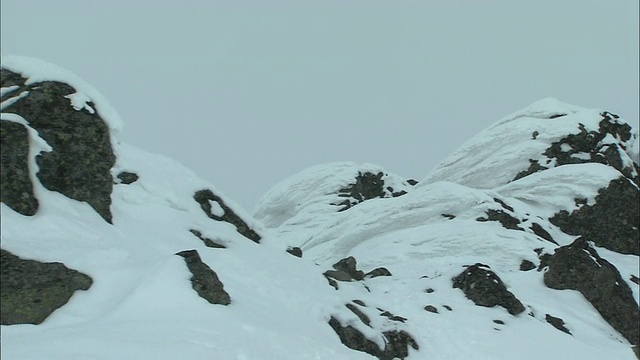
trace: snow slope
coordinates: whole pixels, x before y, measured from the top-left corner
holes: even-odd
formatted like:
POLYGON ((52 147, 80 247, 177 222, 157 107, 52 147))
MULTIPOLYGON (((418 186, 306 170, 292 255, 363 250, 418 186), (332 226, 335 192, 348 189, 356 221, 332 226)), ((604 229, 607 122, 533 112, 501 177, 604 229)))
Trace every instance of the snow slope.
MULTIPOLYGON (((30 170, 40 207, 34 216, 24 216, 1 203, 1 247, 23 258, 62 263, 93 278, 91 289, 74 293, 70 301, 38 325, 2 325, 1 356, 6 359, 370 359, 372 355, 346 348, 328 323, 332 317, 352 327, 382 348, 385 344, 384 331, 407 331, 420 349, 408 348, 408 359, 537 359, 541 358, 635 359, 628 342, 600 317, 591 304, 576 291, 554 291, 543 284, 543 272, 518 270, 524 259, 539 265, 539 256, 575 240, 546 221, 555 211, 576 209, 575 197, 594 200, 599 190, 622 174, 609 166, 591 163, 560 166, 508 182, 529 164, 511 161, 537 153, 574 126, 569 126, 570 114, 553 124, 535 117, 559 112, 586 113, 586 127, 597 117, 586 110, 547 102, 487 129, 416 186, 371 164, 340 163, 316 166, 277 185, 260 201, 253 218, 213 186, 172 160, 111 139, 117 161, 111 173, 134 172, 140 178, 131 184, 117 183, 111 192, 113 224, 107 223, 88 205, 47 189, 37 179, 34 157, 47 146, 32 143, 30 170), (513 316, 502 307, 478 307, 450 282, 469 265, 480 262, 489 266, 526 307, 524 312, 513 316), (209 304, 192 289, 189 270, 177 252, 196 249, 205 263, 215 271, 232 299, 228 306, 209 304), (259 243, 247 239, 230 223, 212 220, 194 199, 195 191, 209 189, 262 237, 259 243), (337 291, 322 274, 336 262, 348 256, 356 257, 358 269, 387 268, 392 276, 367 277, 359 281, 339 281, 337 291), (495 221, 477 221, 491 210, 502 211, 520 220, 522 231, 505 228, 495 221), (512 141, 518 136, 545 122, 537 142, 512 141), (559 331, 545 321, 546 313, 563 319, 572 335, 559 331), (210 248, 190 232, 194 228, 227 248, 210 248), (534 222, 546 230, 557 244, 540 238, 532 229, 534 222), (373 174, 362 187, 345 190, 364 174, 373 174), (382 189, 373 196, 359 196, 371 183, 382 189), (302 259, 283 251, 291 245, 303 248, 302 259), (353 304, 370 321, 367 326, 358 314, 344 305, 353 304), (478 149, 495 153, 495 158, 483 159, 478 149), (438 312, 424 311, 429 304, 438 312)), ((65 81, 77 88, 115 130, 120 128, 118 119, 95 90, 52 66, 34 66, 35 61, 16 58, 5 61, 8 67, 38 79, 65 81)), ((626 276, 638 276, 637 256, 598 250, 626 276)), ((629 282, 638 302, 638 286, 629 282)), ((13 117, 10 113, 2 113, 3 122, 13 117)), ((70 107, 82 108, 70 98, 70 107)))

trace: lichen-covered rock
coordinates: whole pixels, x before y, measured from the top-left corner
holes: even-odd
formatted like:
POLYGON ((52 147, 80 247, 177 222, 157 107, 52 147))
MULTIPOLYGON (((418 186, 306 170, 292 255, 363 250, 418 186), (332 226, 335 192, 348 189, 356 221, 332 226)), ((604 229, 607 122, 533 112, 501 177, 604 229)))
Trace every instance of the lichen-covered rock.
POLYGON ((238 232, 247 238, 259 244, 261 238, 259 234, 249 227, 249 225, 228 206, 226 204, 220 197, 214 194, 211 190, 206 189, 198 191, 194 194, 194 198, 201 206, 206 215, 210 218, 217 221, 223 221, 231 224, 235 226, 238 232))
POLYGON ((594 307, 611 326, 618 331, 632 344, 638 346, 640 341, 640 316, 638 306, 633 297, 631 290, 613 265, 600 256, 587 241, 585 237, 576 239, 572 244, 558 248, 552 256, 546 258, 544 264, 548 269, 544 275, 544 282, 548 288, 561 290, 570 289, 579 291, 594 307))
POLYGON ((22 324, 40 324, 54 311, 67 303, 76 290, 88 290, 92 284, 92 280, 89 276, 75 270, 67 268, 64 264, 56 262, 52 263, 45 263, 33 260, 22 259, 1 248, 0 253, 0 320, 1 325, 22 324))
POLYGON ((38 201, 34 195, 33 186, 29 173, 29 135, 27 130, 24 125, 18 123, 7 121, 0 121, 0 144, 1 148, 0 157, 0 201, 5 203, 13 210, 23 215, 30 216, 34 215, 37 211, 39 206, 38 201))
POLYGON ((510 314, 515 315, 524 311, 525 309, 523 305, 506 287, 500 278, 485 265, 479 263, 467 267, 462 273, 452 279, 454 288, 459 288, 464 292, 466 297, 473 301, 476 305, 488 307, 492 307, 498 305, 504 307, 510 314))
POLYGON ((88 203, 108 222, 112 222, 112 215, 110 210, 113 179, 110 171, 115 162, 115 156, 112 149, 109 128, 105 122, 93 108, 93 104, 89 101, 80 109, 73 104, 73 96, 78 92, 73 87, 60 82, 48 81, 26 84, 26 79, 6 69, 1 69, 3 86, 16 85, 19 89, 6 95, 2 100, 9 103, 2 109, 3 113, 17 114, 26 120, 51 147, 52 151, 42 153, 36 156, 38 169, 37 177, 44 187, 52 191, 60 192, 70 198, 88 203))
POLYGON ((212 304, 228 305, 232 302, 229 295, 224 289, 224 285, 219 279, 216 273, 206 264, 202 261, 197 251, 195 250, 186 250, 175 254, 184 258, 187 266, 192 275, 191 279, 192 287, 198 294, 198 295, 212 304))
MULTIPOLYGON (((571 235, 580 235, 592 241, 597 245, 624 254, 640 255, 640 191, 636 185, 623 176, 610 182, 606 188, 600 189, 593 205, 584 204, 578 209, 570 213, 564 210, 557 213, 549 220, 555 225, 559 227, 562 231, 571 235)), ((576 198, 577 202, 582 200, 576 198)))

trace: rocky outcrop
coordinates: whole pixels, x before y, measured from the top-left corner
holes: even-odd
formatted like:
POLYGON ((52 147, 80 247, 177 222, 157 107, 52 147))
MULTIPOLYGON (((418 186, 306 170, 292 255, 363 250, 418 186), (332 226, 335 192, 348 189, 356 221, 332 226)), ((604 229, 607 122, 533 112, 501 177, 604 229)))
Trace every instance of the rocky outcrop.
POLYGON ((248 224, 229 207, 226 204, 220 197, 214 194, 211 190, 206 189, 195 192, 194 197, 195 201, 199 203, 202 209, 208 217, 214 220, 226 222, 235 226, 238 232, 247 238, 259 244, 261 238, 259 234, 250 228, 248 224))
POLYGON ((384 176, 383 172, 379 172, 376 174, 369 172, 358 172, 354 183, 338 191, 338 196, 344 198, 344 200, 334 205, 343 207, 339 211, 344 211, 358 204, 367 200, 376 198, 395 197, 401 196, 408 193, 404 190, 395 191, 392 186, 385 186, 384 176))
POLYGON ((593 205, 588 205, 584 199, 576 199, 576 203, 581 203, 581 207, 571 213, 564 210, 557 213, 549 220, 564 232, 573 235, 580 235, 600 246, 610 250, 626 254, 640 255, 640 195, 640 191, 637 186, 626 178, 621 177, 610 182, 606 188, 600 189, 593 205))
POLYGON ((212 304, 230 305, 231 301, 229 294, 224 289, 224 285, 219 279, 216 273, 206 264, 202 260, 196 250, 186 250, 175 254, 184 258, 187 266, 192 275, 191 279, 192 287, 198 294, 198 295, 212 304))
POLYGON ((40 324, 53 312, 67 303, 76 290, 88 290, 92 284, 92 280, 89 276, 75 270, 67 268, 64 264, 56 262, 50 263, 45 263, 33 260, 22 259, 3 249, 0 252, 0 313, 1 325, 22 324, 40 324))
POLYGON ((29 135, 25 126, 18 123, 7 121, 0 121, 0 145, 2 149, 0 156, 0 201, 5 203, 15 211, 23 215, 32 216, 37 212, 39 204, 34 194, 33 185, 29 171, 29 135))
MULTIPOLYGON (((548 166, 557 166, 592 162, 605 164, 616 169, 638 185, 638 168, 636 164, 628 166, 621 158, 620 153, 626 150, 621 143, 631 140, 631 127, 626 123, 618 122, 619 116, 608 112, 602 112, 598 131, 587 131, 584 125, 579 124, 577 134, 570 134, 554 143, 542 153, 547 159, 543 162, 548 166)), ((548 168, 540 164, 541 160, 530 160, 530 168, 519 173, 514 180, 548 168)))
POLYGON ((618 331, 632 344, 638 346, 640 341, 640 321, 638 305, 635 301, 631 291, 617 269, 610 263, 601 257, 584 237, 575 240, 572 244, 558 248, 552 256, 546 257, 543 266, 549 267, 544 276, 544 282, 549 288, 561 290, 570 289, 579 291, 594 307, 609 324, 618 331))
MULTIPOLYGON (((74 98, 77 93, 76 89, 64 83, 52 81, 48 81, 26 84, 26 79, 21 76, 6 69, 2 69, 2 87, 16 87, 13 91, 7 93, 1 98, 5 105, 1 112, 20 115, 53 150, 36 155, 38 170, 37 177, 46 189, 62 193, 67 197, 90 204, 102 218, 111 223, 112 215, 110 210, 113 179, 110 171, 115 162, 115 156, 112 150, 109 129, 107 125, 93 107, 92 102, 74 98)), ((22 194, 7 194, 11 198, 21 198, 22 194)), ((25 147, 23 136, 22 146, 14 141, 9 144, 25 147)), ((15 206, 19 208, 30 207, 25 204, 15 206)), ((15 152, 23 150, 9 150, 15 152)), ((14 186, 11 191, 16 191, 14 186)))
POLYGON ((500 278, 486 265, 477 263, 468 267, 459 275, 452 279, 454 288, 459 288, 464 292, 466 297, 473 301, 478 306, 492 307, 497 305, 505 308, 511 315, 517 315, 525 310, 523 305, 506 287, 500 278))
POLYGON ((334 317, 331 317, 329 324, 338 335, 342 343, 346 346, 354 350, 361 351, 372 355, 381 360, 404 359, 409 356, 409 347, 419 351, 419 346, 410 334, 402 330, 396 330, 386 331, 382 333, 385 343, 384 348, 380 348, 375 342, 369 339, 353 326, 341 324, 339 320, 334 317))

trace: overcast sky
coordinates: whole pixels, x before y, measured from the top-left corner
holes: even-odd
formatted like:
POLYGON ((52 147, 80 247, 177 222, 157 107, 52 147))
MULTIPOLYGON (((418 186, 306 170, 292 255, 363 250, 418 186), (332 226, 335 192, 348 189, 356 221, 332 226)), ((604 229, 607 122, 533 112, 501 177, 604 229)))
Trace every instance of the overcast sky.
POLYGON ((1 0, 1 53, 36 57, 67 68, 97 88, 108 98, 126 123, 121 139, 145 150, 170 156, 216 185, 219 190, 250 210, 263 193, 282 179, 315 164, 337 161, 371 162, 407 178, 422 179, 431 168, 482 129, 502 117, 546 96, 581 106, 606 109, 638 124, 638 0, 432 1, 328 0, 318 1, 56 0, 1 0))

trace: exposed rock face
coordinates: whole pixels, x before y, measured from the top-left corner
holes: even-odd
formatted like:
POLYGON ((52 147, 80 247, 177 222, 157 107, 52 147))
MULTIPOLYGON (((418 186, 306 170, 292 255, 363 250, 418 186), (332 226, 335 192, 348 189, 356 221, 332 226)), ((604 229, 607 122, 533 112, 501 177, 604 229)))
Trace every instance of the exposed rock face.
POLYGON ((225 203, 220 197, 214 194, 211 190, 206 189, 198 191, 194 194, 194 198, 201 206, 206 215, 210 218, 217 221, 223 221, 231 224, 235 226, 238 232, 247 238, 259 244, 261 238, 259 234, 249 227, 249 225, 230 208, 225 203), (223 212, 216 214, 212 205, 212 201, 223 212))
POLYGON ((630 343, 638 346, 640 341, 640 329, 638 325, 640 321, 638 305, 633 298, 631 290, 613 265, 598 255, 585 238, 579 238, 569 245, 556 249, 555 254, 547 258, 544 265, 548 266, 548 270, 544 275, 544 282, 548 287, 559 290, 570 289, 579 291, 595 308, 609 324, 622 334, 630 343))
MULTIPOLYGON (((603 112, 598 131, 589 131, 580 123, 578 134, 571 134, 552 144, 543 154, 547 159, 544 164, 555 163, 555 166, 593 162, 600 163, 613 167, 638 184, 637 165, 626 167, 620 156, 620 152, 627 149, 621 148, 620 142, 628 142, 631 137, 631 127, 627 124, 616 121, 619 117, 608 112, 603 112), (618 140, 614 141, 607 140, 608 138, 618 140)), ((540 160, 530 160, 531 164, 529 169, 518 174, 514 180, 534 173, 548 168, 540 164, 540 160)))
POLYGON ((572 235, 581 235, 598 245, 613 251, 628 254, 640 255, 640 234, 638 230, 640 226, 640 191, 637 186, 626 178, 622 177, 613 181, 605 188, 600 190, 595 199, 596 203, 592 206, 585 204, 570 214, 563 210, 549 220, 565 232, 572 235))
POLYGON ((374 174, 370 172, 358 172, 355 182, 347 187, 339 190, 338 196, 346 198, 342 202, 333 205, 344 206, 338 211, 344 211, 364 201, 375 198, 396 197, 406 194, 405 190, 396 191, 390 186, 385 187, 384 174, 381 172, 374 174))
POLYGON ((461 274, 452 279, 454 288, 459 288, 465 293, 466 297, 473 301, 476 305, 488 307, 492 307, 498 305, 504 307, 510 314, 515 315, 524 311, 525 309, 521 302, 508 290, 500 278, 494 272, 490 271, 488 266, 481 264, 476 264, 467 267, 461 274))
POLYGON ((193 275, 191 278, 192 287, 198 294, 198 295, 212 304, 229 305, 231 301, 229 294, 224 290, 224 286, 214 271, 202 261, 197 251, 195 250, 186 250, 175 254, 184 258, 188 268, 193 275))
POLYGON ((61 263, 44 263, 33 260, 22 259, 5 250, 0 250, 0 295, 1 325, 22 324, 40 324, 54 311, 67 303, 76 290, 88 290, 92 284, 92 279, 88 276, 75 270, 70 269, 61 263))
POLYGON ((23 215, 30 216, 36 213, 39 205, 33 190, 33 184, 29 175, 29 135, 27 129, 21 124, 8 121, 0 121, 0 142, 1 146, 0 165, 0 201, 6 203, 9 207, 23 215))
MULTIPOLYGON (((76 108, 73 97, 78 92, 67 84, 51 81, 47 81, 26 85, 24 77, 2 68, 2 87, 17 86, 17 89, 2 96, 2 101, 8 101, 8 105, 2 109, 3 113, 12 113, 20 116, 51 146, 52 151, 39 154, 36 159, 39 170, 37 176, 43 186, 50 190, 59 192, 73 199, 88 203, 108 222, 113 221, 110 209, 113 180, 110 170, 116 161, 111 145, 108 126, 94 109, 91 102, 85 102, 82 108, 76 108)), ((15 198, 22 195, 6 195, 15 198)))
POLYGON ((359 330, 350 325, 343 326, 335 317, 331 317, 329 324, 339 336, 342 343, 346 346, 352 349, 368 353, 376 357, 381 360, 404 359, 409 355, 409 347, 418 350, 419 346, 409 333, 395 330, 383 332, 383 336, 385 340, 385 346, 383 350, 373 341, 364 336, 359 330))

